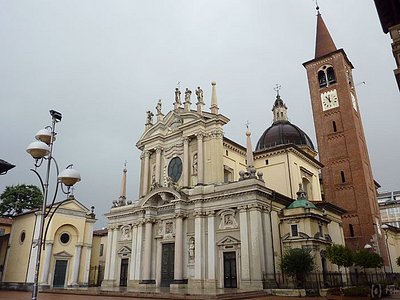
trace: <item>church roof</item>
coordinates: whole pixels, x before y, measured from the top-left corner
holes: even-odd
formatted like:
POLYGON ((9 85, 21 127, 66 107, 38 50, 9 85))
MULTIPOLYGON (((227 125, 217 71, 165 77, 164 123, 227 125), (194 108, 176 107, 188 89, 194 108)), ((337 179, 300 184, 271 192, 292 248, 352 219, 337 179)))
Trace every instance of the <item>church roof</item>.
POLYGON ((307 197, 307 193, 303 190, 303 188, 302 184, 299 184, 299 190, 297 193, 297 199, 291 203, 288 207, 289 209, 294 208, 316 208, 316 207, 313 203, 309 201, 307 197))
POLYGON ((321 15, 318 10, 317 19, 316 41, 315 48, 315 58, 319 58, 323 56, 333 52, 337 50, 337 49, 331 36, 327 28, 321 15))

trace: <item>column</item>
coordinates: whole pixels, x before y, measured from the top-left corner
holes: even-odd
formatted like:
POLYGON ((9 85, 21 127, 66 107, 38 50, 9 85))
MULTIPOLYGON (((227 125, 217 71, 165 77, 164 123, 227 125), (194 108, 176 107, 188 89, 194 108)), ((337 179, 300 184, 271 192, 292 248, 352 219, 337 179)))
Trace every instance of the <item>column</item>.
MULTIPOLYGON (((195 274, 194 279, 199 280, 205 279, 204 278, 204 256, 203 249, 204 245, 203 236, 203 213, 200 211, 195 211, 195 274)), ((200 286, 201 288, 201 283, 200 286)))
POLYGON ((176 219, 175 241, 174 272, 174 283, 183 283, 183 229, 183 215, 181 214, 177 214, 176 219))
POLYGON ((111 248, 110 259, 110 263, 109 280, 115 280, 115 266, 117 254, 116 252, 117 244, 118 228, 114 226, 113 231, 112 237, 111 244, 112 242, 111 248))
POLYGON ((149 283, 154 283, 154 282, 151 278, 151 267, 152 245, 152 221, 151 219, 147 219, 145 225, 145 235, 144 248, 143 269, 143 274, 142 283, 148 284, 149 283))
POLYGON ((89 280, 90 267, 90 263, 92 247, 90 246, 86 246, 86 255, 85 259, 86 259, 85 265, 85 269, 83 277, 82 282, 84 286, 88 286, 89 280))
POLYGON ((75 249, 74 262, 74 266, 72 276, 72 285, 74 286, 78 285, 78 278, 80 267, 81 253, 82 245, 76 245, 75 249))
POLYGON ((215 276, 215 268, 216 270, 215 263, 216 250, 215 231, 215 211, 211 211, 207 213, 208 217, 207 219, 208 227, 208 253, 207 258, 208 256, 208 272, 207 276, 208 280, 213 281, 215 281, 216 277, 215 276))
POLYGON ((137 234, 136 253, 136 257, 135 266, 136 264, 135 271, 135 276, 136 280, 140 280, 142 278, 140 278, 142 266, 142 255, 143 235, 143 224, 141 221, 138 225, 137 230, 137 234))
POLYGON ((238 206, 239 212, 240 228, 241 250, 241 276, 242 281, 246 281, 249 282, 250 280, 250 264, 249 257, 250 259, 249 246, 249 237, 248 226, 247 207, 245 206, 240 206, 239 208, 238 206))
POLYGON ((262 273, 262 266, 265 265, 264 256, 263 237, 262 226, 260 206, 256 205, 252 205, 249 212, 250 222, 251 247, 251 253, 250 257, 251 267, 251 277, 252 285, 256 285, 260 284, 262 285, 263 274, 262 273))
POLYGON ((271 225, 270 212, 269 210, 265 210, 267 211, 261 215, 263 215, 265 232, 264 237, 265 252, 266 262, 266 271, 268 278, 274 278, 274 252, 273 245, 274 245, 272 229, 271 225))
POLYGON ((184 137, 183 140, 184 147, 183 148, 183 185, 184 187, 188 187, 189 185, 189 139, 188 137, 184 137))
POLYGON ((162 150, 161 148, 157 148, 156 151, 156 162, 155 177, 156 183, 160 184, 160 180, 161 166, 161 154, 162 150))
POLYGON ((147 150, 145 150, 144 153, 144 164, 143 177, 142 196, 144 196, 146 195, 148 191, 149 181, 149 162, 150 152, 147 150))
POLYGON ((46 243, 45 254, 44 263, 42 277, 42 284, 46 285, 50 284, 48 282, 48 278, 50 265, 52 250, 53 243, 49 242, 46 243))
POLYGON ((131 252, 131 256, 129 270, 129 280, 136 280, 135 273, 136 258, 137 250, 136 251, 137 237, 138 226, 137 224, 133 224, 132 229, 132 233, 131 252))
POLYGON ((204 183, 204 164, 203 145, 203 133, 202 135, 201 133, 197 135, 197 140, 198 154, 197 152, 198 160, 198 176, 197 183, 201 185, 202 184, 204 183))
POLYGON ((104 275, 104 280, 109 280, 111 258, 111 248, 113 236, 113 232, 111 228, 108 228, 107 244, 106 257, 104 275))

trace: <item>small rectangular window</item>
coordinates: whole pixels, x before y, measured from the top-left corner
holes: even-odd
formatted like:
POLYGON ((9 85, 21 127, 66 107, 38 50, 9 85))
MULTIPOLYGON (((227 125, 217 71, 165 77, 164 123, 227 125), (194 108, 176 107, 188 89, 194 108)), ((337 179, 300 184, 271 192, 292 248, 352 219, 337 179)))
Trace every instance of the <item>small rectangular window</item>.
POLYGON ((265 161, 265 165, 268 165, 269 163, 268 159, 266 160, 265 161))
POLYGON ((333 127, 333 131, 336 132, 337 132, 336 122, 334 120, 332 123, 333 127))
POLYGON ((323 230, 322 225, 319 225, 319 231, 320 237, 323 237, 323 230))
POLYGON ((349 224, 350 236, 353 237, 355 236, 354 231, 353 225, 351 224, 349 224))
POLYGON ((226 150, 226 156, 228 156, 228 150, 226 150))
POLYGON ((291 233, 293 237, 297 237, 298 235, 298 228, 297 224, 292 224, 291 227, 291 233))
POLYGON ((104 244, 100 244, 100 251, 99 255, 102 256, 103 256, 104 252, 104 244))
POLYGON ((343 183, 347 182, 346 181, 344 171, 340 171, 341 177, 342 184, 343 183))

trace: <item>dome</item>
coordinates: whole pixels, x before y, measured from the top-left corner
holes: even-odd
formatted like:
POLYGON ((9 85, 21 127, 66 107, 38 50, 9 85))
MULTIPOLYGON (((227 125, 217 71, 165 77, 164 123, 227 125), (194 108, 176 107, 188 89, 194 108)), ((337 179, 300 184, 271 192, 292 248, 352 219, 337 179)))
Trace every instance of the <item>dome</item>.
POLYGON ((276 122, 275 122, 268 128, 264 132, 260 138, 257 144, 255 151, 259 151, 271 148, 280 145, 290 144, 294 144, 300 146, 307 146, 316 151, 311 140, 305 132, 295 125, 289 122, 290 121, 281 120, 276 122))

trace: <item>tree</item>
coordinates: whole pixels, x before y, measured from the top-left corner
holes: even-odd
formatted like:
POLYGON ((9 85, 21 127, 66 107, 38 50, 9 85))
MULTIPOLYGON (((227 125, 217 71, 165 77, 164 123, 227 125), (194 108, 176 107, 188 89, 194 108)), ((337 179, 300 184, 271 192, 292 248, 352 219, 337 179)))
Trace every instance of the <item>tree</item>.
POLYGON ((347 267, 349 267, 353 265, 353 255, 350 249, 342 245, 336 244, 332 244, 334 245, 329 246, 326 251, 326 255, 327 257, 332 263, 337 265, 339 269, 339 271, 342 266, 347 267))
POLYGON ((282 258, 281 263, 281 268, 284 273, 296 279, 298 286, 303 285, 304 281, 306 275, 315 269, 315 265, 313 257, 310 249, 294 248, 295 249, 290 249, 285 252, 282 258))
POLYGON ((366 268, 375 268, 382 267, 383 265, 383 258, 378 254, 374 252, 370 252, 367 250, 363 249, 361 250, 357 250, 354 255, 353 258, 355 265, 359 266, 364 268, 364 272, 366 268))
POLYGON ((37 186, 33 185, 29 185, 21 184, 22 185, 8 186, 0 196, 0 214, 4 217, 11 217, 29 210, 41 207, 43 199, 43 194, 37 186))

